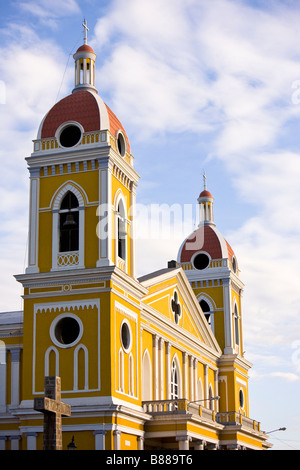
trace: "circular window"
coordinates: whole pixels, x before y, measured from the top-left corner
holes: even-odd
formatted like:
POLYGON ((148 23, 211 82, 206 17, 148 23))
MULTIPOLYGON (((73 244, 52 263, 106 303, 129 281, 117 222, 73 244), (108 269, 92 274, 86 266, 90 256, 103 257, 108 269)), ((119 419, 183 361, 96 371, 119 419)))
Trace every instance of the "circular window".
POLYGON ((127 321, 124 320, 122 323, 121 328, 121 339, 122 345, 125 351, 126 352, 128 352, 130 350, 131 346, 131 332, 130 327, 127 321))
POLYGON ((122 133, 120 132, 119 131, 117 138, 117 144, 118 150, 120 154, 122 157, 125 156, 126 150, 126 145, 124 137, 122 133))
POLYGON ((82 335, 83 330, 81 321, 75 315, 69 314, 63 314, 55 319, 51 326, 50 331, 50 335, 53 342, 57 345, 61 347, 70 347, 77 343, 82 335))
POLYGON ((201 270, 207 268, 210 262, 210 259, 208 255, 204 253, 200 253, 196 255, 193 261, 193 264, 196 269, 201 270))
POLYGON ((67 126, 62 130, 60 134, 59 139, 61 146, 68 148, 72 147, 79 143, 80 140, 82 135, 81 129, 77 126, 72 124, 67 126))

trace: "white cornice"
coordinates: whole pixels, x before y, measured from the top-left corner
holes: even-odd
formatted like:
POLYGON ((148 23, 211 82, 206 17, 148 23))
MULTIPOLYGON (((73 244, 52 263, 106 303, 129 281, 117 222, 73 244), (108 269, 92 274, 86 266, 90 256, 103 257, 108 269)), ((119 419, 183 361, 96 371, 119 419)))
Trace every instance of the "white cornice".
POLYGON ((14 276, 18 282, 19 282, 25 287, 32 287, 43 286, 55 283, 60 283, 58 284, 67 283, 85 282, 87 283, 92 280, 93 282, 98 281, 107 281, 112 280, 119 285, 121 285, 131 293, 139 298, 147 293, 149 291, 136 280, 115 266, 109 266, 96 268, 56 271, 41 273, 20 274, 14 276))
POLYGON ((88 160, 98 160, 99 163, 106 158, 108 159, 106 165, 106 166, 115 164, 130 180, 137 184, 141 176, 135 171, 133 167, 126 162, 126 160, 119 156, 117 152, 106 142, 104 143, 90 144, 89 146, 70 149, 59 149, 59 151, 39 152, 41 153, 35 152, 29 157, 25 158, 29 168, 34 167, 42 168, 41 167, 64 164, 71 163, 82 162, 88 160))

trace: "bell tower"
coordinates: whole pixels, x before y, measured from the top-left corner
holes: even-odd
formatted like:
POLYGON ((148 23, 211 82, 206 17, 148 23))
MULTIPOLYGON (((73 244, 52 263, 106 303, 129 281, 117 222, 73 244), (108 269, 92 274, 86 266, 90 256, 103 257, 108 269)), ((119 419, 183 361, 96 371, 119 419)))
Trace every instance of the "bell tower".
POLYGON ((133 160, 127 135, 119 120, 99 96, 95 87, 95 63, 96 55, 93 50, 87 43, 87 26, 84 22, 85 32, 84 43, 74 55, 75 67, 75 86, 71 94, 54 105, 42 120, 34 146, 34 153, 27 159, 30 175, 30 210, 28 274, 62 270, 99 267, 116 265, 130 276, 135 277, 134 214, 136 188, 139 177, 133 167, 133 160))
MULTIPOLYGON (((95 65, 96 55, 87 42, 87 26, 84 22, 84 44, 74 53, 75 86, 72 92, 53 106, 42 120, 34 144, 33 153, 26 159, 30 176, 30 207, 28 265, 24 274, 15 277, 24 286, 24 330, 26 339, 23 352, 23 362, 22 407, 30 407, 34 397, 42 392, 45 374, 62 376, 62 393, 66 397, 83 400, 110 401, 115 388, 113 371, 115 360, 111 333, 114 329, 115 302, 112 295, 121 295, 125 286, 140 300, 142 290, 135 278, 134 210, 136 189, 139 177, 134 168, 128 136, 120 121, 98 94, 95 85, 95 65)), ((124 303, 125 294, 118 304, 124 303)), ((135 321, 131 329, 138 328, 135 321)), ((135 386, 134 397, 139 393, 135 386)), ((129 319, 138 317, 132 314, 129 319)))
POLYGON ((185 239, 179 250, 177 262, 183 268, 203 312, 220 346, 223 353, 220 360, 219 381, 219 389, 222 390, 220 404, 220 411, 237 411, 247 415, 249 411, 248 404, 248 378, 247 373, 251 365, 244 356, 242 318, 242 300, 244 285, 241 279, 236 256, 232 248, 215 226, 213 211, 213 205, 214 199, 211 192, 207 190, 206 178, 204 174, 204 187, 197 200, 199 205, 199 224, 197 229, 185 239), (235 374, 236 369, 240 370, 241 376, 238 380, 235 374))

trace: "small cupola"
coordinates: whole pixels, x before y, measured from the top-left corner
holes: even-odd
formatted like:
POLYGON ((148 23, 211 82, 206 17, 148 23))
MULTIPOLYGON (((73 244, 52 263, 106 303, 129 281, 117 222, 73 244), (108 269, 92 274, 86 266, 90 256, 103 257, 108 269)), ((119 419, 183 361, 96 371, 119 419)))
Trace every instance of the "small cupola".
POLYGON ((213 203, 214 199, 210 192, 207 189, 206 179, 206 175, 205 172, 203 176, 204 184, 204 189, 200 194, 197 200, 199 204, 199 226, 207 225, 211 225, 215 226, 214 220, 213 209, 213 203))
POLYGON ((87 90, 93 91, 97 93, 95 86, 95 61, 97 56, 91 47, 87 43, 87 33, 88 29, 86 20, 85 19, 83 24, 84 30, 84 44, 78 48, 76 52, 73 56, 75 63, 75 88, 73 89, 73 93, 78 91, 87 90))

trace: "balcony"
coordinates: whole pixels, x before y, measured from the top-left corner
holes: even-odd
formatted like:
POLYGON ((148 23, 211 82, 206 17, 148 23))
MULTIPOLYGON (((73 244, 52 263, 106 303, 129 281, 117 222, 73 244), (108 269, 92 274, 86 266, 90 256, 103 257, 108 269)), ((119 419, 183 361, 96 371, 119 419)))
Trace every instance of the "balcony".
POLYGON ((217 412, 207 408, 199 404, 191 402, 185 399, 179 399, 175 400, 166 400, 146 401, 142 402, 143 409, 146 413, 150 414, 154 417, 159 415, 168 414, 189 414, 200 417, 208 421, 221 425, 225 428, 228 426, 236 426, 245 428, 252 431, 260 432, 260 423, 245 416, 237 412, 217 412))
POLYGON ((216 412, 196 403, 190 402, 185 399, 178 399, 174 400, 165 400, 147 401, 143 401, 142 404, 144 411, 154 416, 160 414, 189 414, 196 415, 211 421, 216 421, 216 412))
POLYGON ((147 449, 177 449, 179 444, 179 449, 196 449, 200 450, 215 449, 244 449, 259 450, 271 447, 267 442, 267 436, 264 432, 260 430, 260 423, 245 416, 237 412, 219 412, 205 407, 201 404, 184 399, 142 401, 143 411, 148 414, 150 418, 145 427, 145 444, 147 449), (184 448, 180 441, 184 437, 184 448))
POLYGON ((216 414, 216 421, 221 424, 225 426, 242 426, 250 430, 260 432, 260 423, 257 421, 251 419, 239 413, 235 412, 221 412, 216 414))

